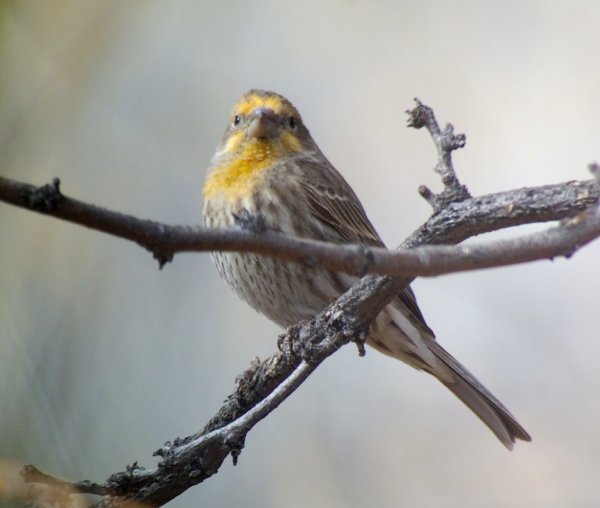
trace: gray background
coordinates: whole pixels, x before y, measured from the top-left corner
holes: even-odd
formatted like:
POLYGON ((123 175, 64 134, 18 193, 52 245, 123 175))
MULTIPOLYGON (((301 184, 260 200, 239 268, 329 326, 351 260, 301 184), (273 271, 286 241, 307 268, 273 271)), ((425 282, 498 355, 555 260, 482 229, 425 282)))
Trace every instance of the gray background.
MULTIPOLYGON (((467 137, 467 147, 454 156, 459 175, 474 194, 589 177, 585 164, 600 158, 599 90, 600 4, 594 1, 424 2, 215 2, 179 1, 30 2, 3 2, 0 7, 0 126, 1 174, 40 185, 60 176, 66 194, 116 210, 169 223, 199 223, 204 172, 225 127, 232 104, 250 87, 272 88, 295 102, 321 148, 351 183, 385 241, 393 247, 427 218, 431 210, 415 190, 422 182, 438 190, 434 147, 425 132, 405 129, 405 113, 415 95, 434 107, 440 121, 452 121, 467 137)), ((297 393, 251 433, 237 468, 227 461, 217 476, 183 495, 172 506, 251 507, 360 506, 536 507, 597 506, 600 501, 598 283, 597 242, 570 259, 416 281, 414 285, 422 310, 443 345, 468 366, 510 408, 535 439, 508 453, 484 426, 433 379, 370 350, 363 360, 348 346, 326 362, 297 393)), ((279 329, 245 306, 222 284, 207 254, 181 254, 161 272, 149 254, 131 243, 0 204, 0 468, 9 474, 25 462, 66 478, 101 480, 135 460, 152 466, 151 452, 168 439, 194 432, 214 413, 252 357, 272 354, 279 329)), ((540 226, 493 235, 499 237, 535 230, 540 226)))

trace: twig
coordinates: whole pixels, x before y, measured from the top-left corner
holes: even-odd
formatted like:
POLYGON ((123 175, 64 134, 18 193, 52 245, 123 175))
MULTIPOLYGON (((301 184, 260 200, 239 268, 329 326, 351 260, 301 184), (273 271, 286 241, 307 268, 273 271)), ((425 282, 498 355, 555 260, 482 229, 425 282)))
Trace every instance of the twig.
POLYGON ((436 194, 425 185, 419 186, 419 192, 430 204, 437 213, 451 203, 464 201, 472 197, 465 186, 460 183, 452 164, 452 152, 465 146, 466 138, 465 134, 455 134, 453 125, 448 122, 442 132, 439 126, 432 109, 415 98, 417 105, 414 109, 405 111, 409 115, 408 126, 418 129, 425 127, 429 132, 436 147, 438 155, 438 161, 434 169, 441 177, 445 189, 440 193, 436 194))

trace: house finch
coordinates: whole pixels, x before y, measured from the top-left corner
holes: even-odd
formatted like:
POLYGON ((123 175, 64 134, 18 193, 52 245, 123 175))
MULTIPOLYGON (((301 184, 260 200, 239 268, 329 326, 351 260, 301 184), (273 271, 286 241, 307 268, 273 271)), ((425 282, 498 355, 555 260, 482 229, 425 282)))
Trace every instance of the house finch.
MULTIPOLYGON (((241 221, 259 221, 265 227, 287 235, 337 243, 360 243, 370 246, 384 245, 367 216, 361 203, 349 185, 322 153, 305 126, 297 110, 287 99, 273 92, 252 90, 243 96, 235 106, 223 138, 212 160, 203 190, 204 200, 203 216, 205 225, 212 228, 230 228, 238 226, 241 221)), ((413 291, 408 286, 381 311, 370 326, 367 343, 377 350, 434 376, 447 387, 481 419, 507 448, 511 449, 515 439, 530 441, 530 436, 512 415, 484 386, 436 341, 417 304, 413 291)), ((349 275, 250 253, 214 252, 213 257, 222 278, 247 303, 284 328, 313 317, 358 279, 349 275)))

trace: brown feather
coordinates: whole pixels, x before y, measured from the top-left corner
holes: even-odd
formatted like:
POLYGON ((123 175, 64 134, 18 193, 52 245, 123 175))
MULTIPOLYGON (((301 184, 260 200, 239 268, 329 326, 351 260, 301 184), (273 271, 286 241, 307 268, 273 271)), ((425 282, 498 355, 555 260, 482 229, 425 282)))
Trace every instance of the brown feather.
MULTIPOLYGON (((302 161, 303 177, 300 181, 303 193, 308 197, 309 208, 312 215, 337 233, 342 241, 346 243, 359 243, 375 246, 385 246, 368 217, 360 201, 344 178, 337 171, 332 165, 328 163, 328 171, 323 170, 322 154, 319 162, 302 161)), ((421 325, 434 337, 433 333, 426 323, 424 317, 417 304, 415 296, 411 288, 407 287, 400 292, 399 297, 421 325)))

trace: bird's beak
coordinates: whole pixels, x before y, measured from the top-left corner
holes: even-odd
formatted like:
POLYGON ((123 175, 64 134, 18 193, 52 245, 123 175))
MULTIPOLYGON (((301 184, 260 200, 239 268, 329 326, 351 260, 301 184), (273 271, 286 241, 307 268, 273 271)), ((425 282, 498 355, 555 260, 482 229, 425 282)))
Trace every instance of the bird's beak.
POLYGON ((247 131, 247 132, 250 137, 261 138, 265 138, 274 137, 277 132, 277 120, 275 112, 272 109, 264 107, 258 107, 250 113, 251 121, 247 131))

